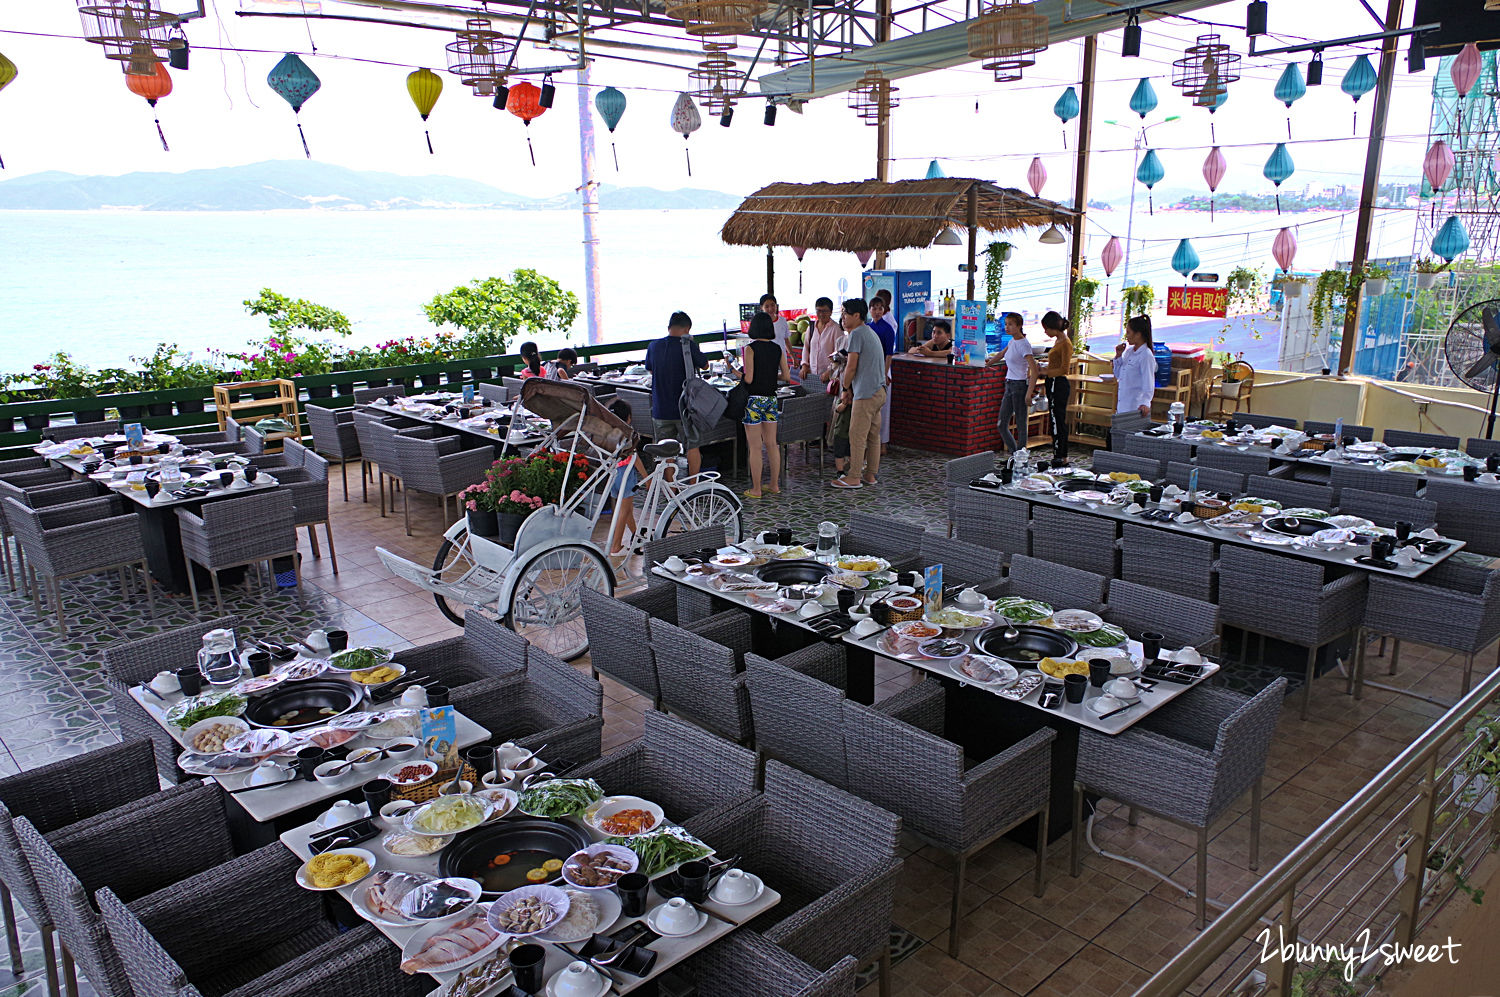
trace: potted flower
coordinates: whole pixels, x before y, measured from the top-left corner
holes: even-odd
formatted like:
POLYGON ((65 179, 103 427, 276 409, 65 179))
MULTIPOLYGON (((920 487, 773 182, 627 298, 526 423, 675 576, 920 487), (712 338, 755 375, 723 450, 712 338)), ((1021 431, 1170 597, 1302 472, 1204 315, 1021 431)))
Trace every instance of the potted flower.
POLYGON ((1389 270, 1385 268, 1367 264, 1364 273, 1363 289, 1365 294, 1370 297, 1385 295, 1389 277, 1389 270))
POLYGON ((466 511, 467 528, 470 535, 498 541, 500 530, 497 517, 497 494, 491 491, 488 477, 483 481, 472 485, 460 492, 459 499, 466 511))
POLYGON ((1414 266, 1415 278, 1415 286, 1420 290, 1429 289, 1435 285, 1439 274, 1447 270, 1449 264, 1437 262, 1430 257, 1424 257, 1417 260, 1414 266))
POLYGON ((487 473, 488 497, 497 514, 499 543, 512 545, 522 521, 534 511, 561 499, 566 475, 573 475, 572 487, 579 487, 587 480, 591 464, 584 458, 574 454, 570 460, 568 453, 538 453, 529 457, 513 458, 496 462, 487 473))
MULTIPOLYGON (((94 399, 97 395, 98 377, 84 365, 76 363, 67 352, 58 352, 53 355, 51 363, 34 365, 32 379, 40 389, 37 394, 37 398, 74 399, 94 399)), ((77 422, 101 421, 105 410, 101 406, 96 408, 79 407, 73 410, 77 422)), ((28 428, 41 429, 47 425, 46 415, 24 416, 28 428)))
POLYGON ((1241 377, 1241 368, 1243 364, 1243 352, 1232 354, 1226 351, 1216 355, 1221 369, 1220 391, 1223 398, 1238 398, 1243 384, 1241 377))
POLYGON ((1013 248, 1009 241, 997 241, 991 243, 985 250, 986 259, 985 282, 987 304, 992 310, 998 307, 1001 289, 1004 277, 1005 264, 1011 259, 1013 248))

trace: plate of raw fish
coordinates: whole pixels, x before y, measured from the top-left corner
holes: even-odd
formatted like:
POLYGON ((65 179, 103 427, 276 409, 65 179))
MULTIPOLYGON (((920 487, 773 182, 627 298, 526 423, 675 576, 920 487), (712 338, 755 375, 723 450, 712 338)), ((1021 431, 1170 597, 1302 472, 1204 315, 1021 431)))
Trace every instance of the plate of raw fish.
POLYGON ((487 922, 488 904, 481 904, 474 908, 473 912, 454 923, 428 926, 414 933, 402 949, 401 969, 410 974, 422 972, 431 974, 458 970, 482 958, 500 946, 509 936, 491 928, 487 922))

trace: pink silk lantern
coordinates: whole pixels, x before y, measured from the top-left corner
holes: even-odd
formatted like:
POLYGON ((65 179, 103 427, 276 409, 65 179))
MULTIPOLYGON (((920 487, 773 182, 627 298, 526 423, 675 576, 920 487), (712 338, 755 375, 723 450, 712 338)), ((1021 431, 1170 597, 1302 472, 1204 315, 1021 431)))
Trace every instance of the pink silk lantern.
POLYGON ((1432 190, 1434 198, 1431 209, 1434 222, 1436 206, 1441 199, 1441 188, 1451 174, 1456 162, 1455 154, 1444 140, 1438 140, 1432 145, 1424 156, 1423 173, 1432 190))
POLYGON ((1111 237, 1101 253, 1101 260, 1106 276, 1110 276, 1123 260, 1124 254, 1120 240, 1116 237, 1111 237))
POLYGON ((1273 241, 1272 252, 1274 258, 1283 272, 1289 272, 1294 260, 1297 248, 1297 240, 1291 228, 1282 228, 1273 241))
POLYGON ((808 247, 797 246, 793 246, 792 249, 799 263, 799 293, 802 293, 802 270, 800 266, 808 247))
POLYGON ((860 263, 862 268, 866 267, 873 255, 873 252, 869 250, 859 250, 855 254, 860 263))
POLYGON ((1465 97, 1478 80, 1482 67, 1482 57, 1475 43, 1471 42, 1465 45, 1450 65, 1450 77, 1458 96, 1465 97))
POLYGON ((1045 184, 1048 176, 1046 169, 1039 157, 1034 157, 1027 171, 1027 178, 1035 196, 1040 196, 1041 191, 1045 184))
POLYGON ((1225 175, 1227 171, 1227 162, 1219 147, 1214 146, 1203 163, 1202 172, 1211 193, 1211 222, 1213 218, 1214 200, 1212 196, 1225 175))

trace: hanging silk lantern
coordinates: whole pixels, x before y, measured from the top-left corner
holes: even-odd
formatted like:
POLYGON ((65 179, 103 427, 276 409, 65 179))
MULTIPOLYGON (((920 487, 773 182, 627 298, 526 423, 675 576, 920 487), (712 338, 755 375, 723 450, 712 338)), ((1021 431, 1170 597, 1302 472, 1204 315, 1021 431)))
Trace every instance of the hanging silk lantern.
POLYGON ((1039 157, 1034 157, 1028 168, 1027 175, 1027 180, 1033 191, 1033 195, 1039 197, 1048 177, 1047 170, 1039 157))
POLYGON ((1188 238, 1180 240, 1172 258, 1171 267, 1185 278, 1197 268, 1201 259, 1188 238))
POLYGON ((1132 95, 1129 102, 1130 109, 1135 112, 1143 119, 1158 106, 1158 98, 1148 78, 1141 78, 1132 95))
POLYGON ((858 250, 855 254, 860 263, 862 269, 866 267, 873 255, 873 252, 869 250, 858 250))
POLYGON ((1469 236, 1460 218, 1456 215, 1449 217, 1441 227, 1434 238, 1431 246, 1433 253, 1449 263, 1467 250, 1470 244, 1469 236))
POLYGON ((314 72, 295 53, 287 53, 268 74, 267 83, 273 90, 290 104, 297 119, 297 126, 306 157, 310 158, 310 152, 300 122, 300 111, 305 102, 321 88, 321 82, 314 72))
POLYGON ((1440 191, 1452 172, 1456 161, 1454 153, 1445 141, 1439 140, 1432 145, 1424 156, 1423 169, 1424 176, 1431 188, 1434 198, 1432 209, 1432 218, 1435 222, 1436 201, 1440 199, 1440 191))
POLYGON ((803 285, 801 264, 808 247, 797 246, 793 246, 792 249, 799 264, 799 294, 802 293, 802 283, 803 285))
POLYGON ((1066 150, 1066 126, 1069 121, 1080 114, 1080 103, 1074 87, 1069 85, 1058 98, 1053 107, 1053 112, 1060 120, 1063 126, 1063 145, 1066 150))
POLYGON ((1482 68, 1482 56, 1474 42, 1468 42, 1453 59, 1449 66, 1451 80, 1458 97, 1463 98, 1473 87, 1479 78, 1482 68))
POLYGON ((691 134, 701 126, 701 116, 697 107, 688 93, 680 93, 672 109, 670 120, 672 130, 683 135, 688 176, 691 176, 691 161, 687 146, 687 141, 691 134))
POLYGON ((1202 168, 1204 178, 1210 190, 1211 221, 1213 220, 1214 204, 1214 195, 1218 186, 1227 172, 1227 162, 1219 147, 1214 146, 1206 158, 1202 168))
POLYGON ((1273 242, 1272 251, 1273 258, 1284 273, 1289 272, 1295 257, 1297 246, 1297 242, 1294 232, 1289 228, 1283 228, 1278 233, 1273 242))
POLYGON ((1341 82, 1341 90, 1352 98, 1356 106, 1354 113, 1354 130, 1357 134, 1357 104, 1361 97, 1375 88, 1377 84, 1376 72, 1367 55, 1360 55, 1346 72, 1341 82))
POLYGON ((929 180, 946 178, 946 174, 936 159, 935 159, 930 161, 925 174, 925 179, 929 180))
POLYGON ((1267 179, 1272 181, 1276 188, 1276 203, 1278 215, 1280 213, 1279 196, 1279 186, 1295 172, 1295 165, 1285 143, 1278 143, 1266 162, 1262 173, 1267 179))
POLYGON ((1123 260, 1124 252, 1119 238, 1112 236, 1106 244, 1101 254, 1101 260, 1106 276, 1110 276, 1123 260))
MULTIPOLYGON (((1290 109, 1293 103, 1306 94, 1306 86, 1299 63, 1291 62, 1286 65, 1275 86, 1274 94, 1277 99, 1283 102, 1286 108, 1290 109)), ((1288 140, 1292 138, 1290 115, 1287 119, 1288 140)))
MULTIPOLYGON (((430 69, 420 68, 407 75, 406 84, 409 95, 420 114, 422 120, 425 124, 441 93, 443 86, 442 79, 430 69)), ((433 154, 430 132, 424 128, 429 154, 433 154)))
POLYGON ((1165 173, 1164 168, 1158 156, 1154 150, 1148 149, 1141 161, 1136 172, 1136 179, 1148 187, 1148 203, 1149 213, 1154 215, 1154 204, 1149 193, 1156 183, 1160 182, 1164 177, 1165 173))
POLYGON ((611 148, 616 168, 618 172, 618 158, 613 137, 614 132, 626 109, 627 101, 623 92, 611 86, 600 90, 595 96, 595 107, 605 122, 611 137, 611 148))
MULTIPOLYGON (((158 100, 169 95, 172 91, 172 81, 165 63, 157 62, 155 66, 155 72, 150 76, 142 76, 129 74, 125 76, 127 86, 130 91, 147 100, 154 114, 158 100)), ((156 128, 164 151, 170 151, 158 115, 155 119, 156 128)))
MULTIPOLYGON (((4 55, 0 53, 0 91, 15 79, 18 74, 18 69, 14 63, 4 55)), ((3 157, 0 157, 0 169, 4 169, 3 157)))
POLYGON ((536 165, 534 151, 529 134, 529 125, 531 121, 545 113, 547 109, 540 103, 541 89, 534 84, 524 81, 511 87, 507 96, 506 111, 522 119, 526 128, 526 138, 532 165, 536 165))

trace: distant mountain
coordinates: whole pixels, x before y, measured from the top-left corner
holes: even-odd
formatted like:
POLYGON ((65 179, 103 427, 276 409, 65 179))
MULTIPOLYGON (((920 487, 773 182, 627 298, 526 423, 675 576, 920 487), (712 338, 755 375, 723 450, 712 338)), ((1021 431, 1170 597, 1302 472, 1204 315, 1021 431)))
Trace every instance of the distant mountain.
MULTIPOLYGON (((578 205, 578 195, 571 192, 548 198, 530 198, 467 179, 442 176, 413 177, 381 172, 359 171, 324 163, 304 161, 270 161, 249 165, 174 173, 134 173, 118 176, 80 176, 58 172, 39 173, 0 182, 0 210, 53 210, 252 211, 282 209, 363 210, 494 208, 517 210, 572 209, 578 205)), ((664 191, 643 187, 600 186, 600 208, 647 210, 695 208, 734 208, 741 199, 719 191, 701 190, 664 191)))

